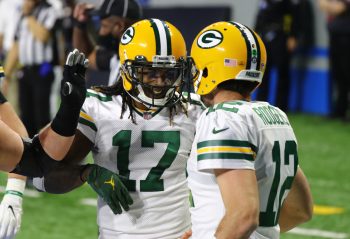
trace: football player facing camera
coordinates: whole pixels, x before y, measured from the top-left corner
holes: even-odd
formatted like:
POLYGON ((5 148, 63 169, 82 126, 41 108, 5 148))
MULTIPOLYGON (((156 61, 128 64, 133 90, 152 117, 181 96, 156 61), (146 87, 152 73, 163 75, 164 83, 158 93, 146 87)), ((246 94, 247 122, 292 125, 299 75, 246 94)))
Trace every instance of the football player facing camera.
MULTIPOLYGON (((96 87, 92 90, 88 90, 87 98, 82 108, 76 137, 69 153, 63 161, 67 164, 60 170, 56 170, 45 177, 39 184, 42 190, 54 193, 64 193, 84 183, 86 171, 81 165, 79 170, 69 166, 74 162, 78 164, 91 150, 95 164, 109 170, 110 175, 114 177, 118 174, 120 179, 129 191, 133 202, 129 209, 118 216, 110 193, 100 193, 105 190, 100 188, 98 203, 98 215, 99 237, 103 239, 116 238, 178 238, 190 227, 188 192, 185 167, 195 132, 195 122, 202 110, 201 106, 187 102, 182 95, 186 57, 186 49, 184 40, 180 32, 170 23, 157 19, 148 19, 137 22, 125 31, 119 47, 119 53, 122 66, 122 79, 111 87, 96 87), (58 185, 58 179, 64 179, 66 183, 58 185)), ((87 179, 89 184, 95 184, 96 179, 87 179)), ((110 180, 102 181, 109 184, 110 180)))

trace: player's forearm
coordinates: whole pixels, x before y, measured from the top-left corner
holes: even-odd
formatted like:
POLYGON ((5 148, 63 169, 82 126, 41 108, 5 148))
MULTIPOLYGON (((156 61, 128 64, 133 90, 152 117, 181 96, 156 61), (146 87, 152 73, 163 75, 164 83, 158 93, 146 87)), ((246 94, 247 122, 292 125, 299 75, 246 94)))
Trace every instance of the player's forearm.
POLYGON ((54 194, 61 194, 69 192, 82 185, 83 185, 85 181, 80 178, 82 174, 85 169, 85 165, 79 165, 63 164, 59 166, 59 167, 44 177, 44 187, 46 192, 54 194))
MULTIPOLYGON (((23 146, 22 141, 19 135, 12 129, 8 125, 9 121, 18 118, 11 106, 7 101, 7 100, 0 90, 0 143, 1 141, 0 148, 0 169, 8 172, 12 170, 20 160, 23 150, 23 146)), ((15 128, 16 125, 11 125, 15 128)), ((26 131, 23 133, 26 134, 26 131)))
POLYGON ((241 239, 248 238, 254 231, 258 227, 258 222, 256 214, 241 210, 235 210, 237 211, 230 214, 227 213, 221 221, 215 233, 215 237, 218 239, 223 239, 227 238, 234 239, 241 239))
POLYGON ((50 128, 52 127, 47 127, 39 133, 39 138, 43 148, 48 155, 52 158, 56 160, 61 160, 65 157, 69 150, 71 146, 74 139, 74 135, 69 137, 63 136, 57 133, 50 128))
POLYGON ((216 238, 230 238, 235 239, 248 238, 258 225, 259 211, 259 198, 256 178, 254 170, 242 170, 220 169, 214 169, 215 173, 220 190, 225 207, 225 215, 219 225, 215 234, 216 238))
POLYGON ((6 125, 5 123, 0 120, 0 143, 1 141, 0 148, 0 170, 9 172, 13 170, 20 160, 24 149, 22 141, 20 136, 6 125))
POLYGON ((28 26, 30 30, 33 34, 35 38, 44 43, 45 43, 49 40, 50 36, 50 30, 47 29, 36 20, 34 16, 28 16, 27 18, 28 26))
POLYGON ((1 120, 22 137, 28 137, 28 135, 27 131, 25 127, 13 108, 10 103, 7 102, 0 105, 0 112, 1 120))
POLYGON ((279 221, 281 232, 285 232, 292 229, 298 225, 308 221, 312 218, 313 212, 313 201, 310 188, 306 178, 300 167, 298 169, 296 175, 293 182, 292 187, 289 193, 282 206, 279 221))
POLYGON ((297 206, 286 206, 281 209, 281 212, 279 220, 280 230, 282 233, 290 230, 301 224, 311 220, 312 216, 312 210, 309 211, 301 209, 301 207, 297 206))

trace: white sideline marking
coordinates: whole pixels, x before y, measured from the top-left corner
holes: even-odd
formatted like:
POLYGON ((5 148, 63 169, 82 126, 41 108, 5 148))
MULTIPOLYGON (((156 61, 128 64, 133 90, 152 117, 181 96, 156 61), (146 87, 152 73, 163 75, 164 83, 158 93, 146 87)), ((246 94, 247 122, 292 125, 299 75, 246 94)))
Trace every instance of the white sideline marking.
POLYGON ((86 199, 82 199, 81 202, 80 200, 81 204, 91 206, 97 206, 97 199, 91 198, 84 198, 86 199))
MULTIPOLYGON (((39 194, 41 193, 35 190, 29 189, 25 189, 24 194, 24 196, 26 196, 34 198, 38 198, 42 195, 39 194)), ((1 186, 0 187, 0 192, 3 193, 5 192, 6 188, 7 187, 1 186)))
POLYGON ((349 236, 345 233, 340 233, 328 231, 326 231, 315 229, 296 228, 295 228, 290 231, 289 232, 289 233, 301 235, 311 236, 315 236, 324 238, 339 239, 343 239, 348 237, 349 236))

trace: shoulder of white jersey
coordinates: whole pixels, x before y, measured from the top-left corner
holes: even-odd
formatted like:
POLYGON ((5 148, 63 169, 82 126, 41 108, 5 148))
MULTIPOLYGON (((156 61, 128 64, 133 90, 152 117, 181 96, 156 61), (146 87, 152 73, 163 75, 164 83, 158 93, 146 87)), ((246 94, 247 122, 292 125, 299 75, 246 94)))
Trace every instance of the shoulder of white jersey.
POLYGON ((87 89, 85 102, 84 103, 81 109, 80 114, 79 123, 88 126, 92 129, 96 131, 96 121, 100 116, 101 115, 100 110, 101 109, 106 107, 111 107, 110 102, 112 102, 113 98, 113 97, 96 91, 91 89, 87 89), (106 106, 106 104, 110 105, 106 106))
POLYGON ((200 96, 198 94, 185 92, 182 95, 181 99, 182 103, 188 103, 192 105, 196 105, 200 107, 201 107, 202 110, 206 109, 206 107, 200 99, 200 96))
POLYGON ((86 99, 87 98, 95 99, 99 101, 104 102, 112 101, 112 96, 104 94, 105 93, 98 92, 92 89, 87 89, 86 95, 86 99))
POLYGON ((208 107, 206 111, 208 115, 209 114, 213 112, 216 112, 220 114, 223 113, 230 113, 239 114, 242 109, 246 108, 246 103, 248 102, 242 101, 228 101, 226 102, 218 103, 211 107, 208 107))

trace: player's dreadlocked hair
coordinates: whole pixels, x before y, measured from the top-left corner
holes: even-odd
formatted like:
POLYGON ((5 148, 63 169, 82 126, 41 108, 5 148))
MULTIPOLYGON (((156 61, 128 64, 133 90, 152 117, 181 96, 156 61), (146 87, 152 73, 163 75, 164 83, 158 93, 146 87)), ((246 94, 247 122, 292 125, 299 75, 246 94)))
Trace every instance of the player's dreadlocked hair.
MULTIPOLYGON (((122 119, 124 114, 126 111, 127 107, 129 108, 130 114, 128 118, 132 118, 131 119, 134 124, 137 124, 135 119, 132 99, 128 93, 124 90, 123 83, 121 79, 119 79, 116 83, 110 86, 93 86, 92 89, 98 92, 104 93, 105 94, 109 96, 118 95, 122 96, 122 109, 120 117, 120 119, 122 119)), ((170 100, 177 103, 175 104, 170 104, 169 109, 169 115, 170 125, 172 125, 174 115, 178 114, 177 113, 177 106, 180 107, 185 114, 188 115, 187 108, 181 101, 181 100, 182 99, 178 100, 179 95, 170 100)))

